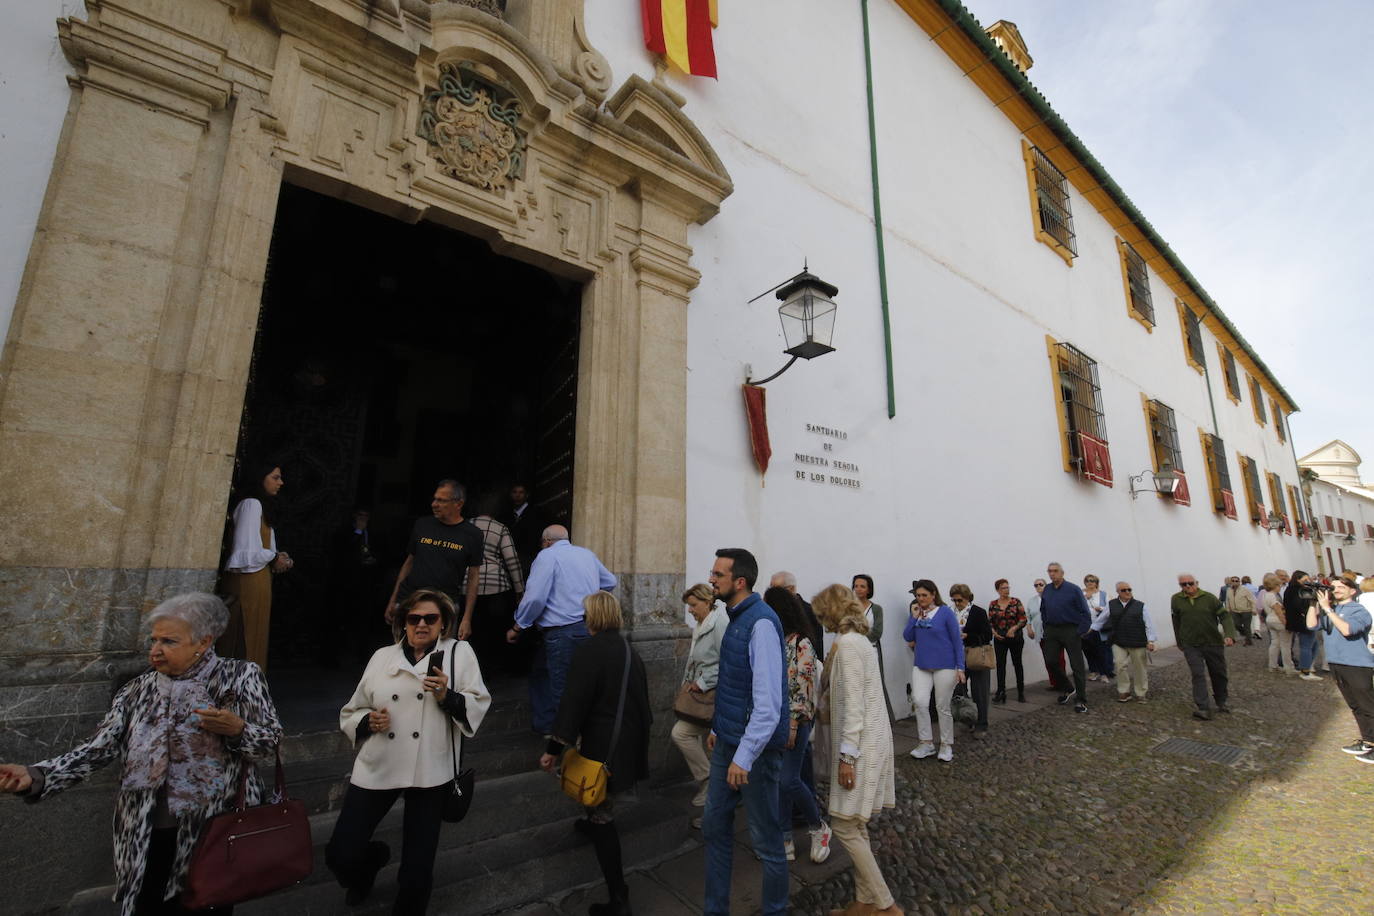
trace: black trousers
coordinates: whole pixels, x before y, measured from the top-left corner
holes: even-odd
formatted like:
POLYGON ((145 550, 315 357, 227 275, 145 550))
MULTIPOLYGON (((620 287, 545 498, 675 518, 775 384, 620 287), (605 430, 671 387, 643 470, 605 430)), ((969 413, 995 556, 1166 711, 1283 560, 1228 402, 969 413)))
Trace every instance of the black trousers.
POLYGON ((1207 645, 1205 646, 1182 646, 1183 651, 1192 676, 1192 689, 1194 701, 1197 708, 1204 711, 1209 709, 1208 688, 1207 682, 1210 676, 1212 693, 1218 706, 1227 704, 1229 679, 1225 655, 1225 647, 1221 645, 1207 645))
POLYGON ((350 784, 339 816, 325 852, 327 865, 343 887, 350 887, 352 878, 365 868, 368 860, 368 845, 378 825, 399 797, 405 797, 401 862, 398 877, 398 892, 393 912, 399 916, 424 916, 432 888, 432 872, 440 834, 442 804, 451 787, 448 782, 435 787, 382 790, 363 789, 350 784))
POLYGON ((519 645, 511 645, 506 640, 506 633, 514 622, 514 612, 518 604, 514 590, 483 596, 479 595, 474 606, 473 632, 470 642, 485 676, 515 673, 519 667, 518 658, 523 652, 519 645))
POLYGON ((1068 678, 1059 654, 1062 649, 1067 654, 1073 677, 1073 686, 1078 696, 1078 701, 1086 703, 1086 683, 1085 660, 1082 648, 1082 641, 1076 624, 1046 624, 1044 628, 1044 635, 1041 645, 1042 652, 1047 669, 1053 679, 1062 684, 1068 683, 1068 678))
POLYGON ((966 678, 970 687, 970 694, 977 708, 977 716, 976 727, 985 729, 988 725, 991 671, 985 669, 974 671, 966 671, 966 678))
POLYGON ((177 827, 153 829, 145 861, 143 882, 135 903, 135 916, 182 916, 186 914, 214 914, 218 916, 227 916, 233 912, 233 906, 207 908, 196 910, 188 909, 181 905, 178 898, 164 901, 163 897, 175 858, 177 827))
POLYGON ((1361 739, 1368 743, 1374 743, 1374 682, 1371 678, 1371 671, 1369 667, 1331 663, 1329 667, 1340 691, 1352 712, 1359 728, 1361 739))
POLYGON ((1022 655, 1025 643, 1024 637, 1019 633, 1011 640, 994 640, 994 646, 997 668, 997 693, 1004 693, 1006 686, 1006 671, 1008 656, 1010 656, 1015 675, 1018 692, 1024 689, 1024 673, 1022 655))

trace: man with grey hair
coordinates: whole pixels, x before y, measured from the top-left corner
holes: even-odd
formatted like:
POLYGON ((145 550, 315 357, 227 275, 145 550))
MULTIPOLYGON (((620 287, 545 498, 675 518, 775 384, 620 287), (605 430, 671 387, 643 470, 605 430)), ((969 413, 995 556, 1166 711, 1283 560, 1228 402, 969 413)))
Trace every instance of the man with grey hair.
POLYGON ((541 550, 532 563, 523 598, 516 610, 514 624, 507 634, 507 642, 516 643, 521 631, 537 627, 542 637, 542 645, 530 678, 532 725, 535 731, 545 734, 551 733, 576 643, 589 636, 585 625, 583 599, 599 590, 611 591, 618 585, 617 577, 608 570, 591 550, 570 544, 568 529, 555 523, 544 529, 541 550))
POLYGON ((387 624, 393 623, 398 602, 419 588, 432 588, 446 593, 457 607, 461 601, 462 613, 455 636, 464 641, 471 635, 484 547, 483 534, 463 518, 465 488, 457 480, 443 479, 437 485, 431 503, 431 517, 417 519, 412 529, 407 556, 398 574, 395 586, 385 611, 387 624))
POLYGON ((1171 598, 1171 617, 1177 645, 1183 652, 1191 673, 1195 718, 1209 721, 1212 717, 1207 685, 1209 678, 1217 712, 1228 713, 1229 680, 1224 648, 1234 645, 1235 629, 1232 617, 1216 596, 1201 589, 1196 576, 1190 573, 1182 573, 1177 577, 1180 591, 1171 598))
POLYGON ((1056 701, 1061 705, 1073 704, 1076 713, 1086 713, 1086 663, 1082 648, 1082 638, 1090 629, 1092 618, 1085 596, 1079 587, 1066 579, 1062 564, 1052 561, 1047 567, 1047 575, 1050 581, 1041 594, 1041 615, 1043 623, 1042 655, 1051 677, 1067 685, 1068 677, 1060 660, 1060 650, 1066 651, 1072 671, 1072 686, 1056 701))
POLYGON ((1155 651, 1156 637, 1152 621, 1144 603, 1136 598, 1131 584, 1122 580, 1116 584, 1117 597, 1108 602, 1108 612, 1093 623, 1093 628, 1110 634, 1117 676, 1118 702, 1145 701, 1148 690, 1147 655, 1155 651))
POLYGON ((798 598, 808 630, 807 635, 819 657, 824 658, 823 636, 824 631, 810 604, 798 594, 797 580, 794 574, 786 570, 775 572, 770 579, 769 587, 782 587, 798 598))

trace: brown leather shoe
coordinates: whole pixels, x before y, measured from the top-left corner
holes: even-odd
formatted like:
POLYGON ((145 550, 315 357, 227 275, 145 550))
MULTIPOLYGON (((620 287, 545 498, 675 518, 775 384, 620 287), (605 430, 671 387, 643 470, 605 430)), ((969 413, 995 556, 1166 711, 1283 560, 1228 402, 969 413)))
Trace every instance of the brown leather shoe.
POLYGON ((886 908, 881 910, 872 910, 874 916, 905 916, 904 912, 895 901, 893 904, 886 908))
POLYGON ((854 901, 842 910, 831 910, 828 916, 871 916, 877 911, 873 905, 854 901))

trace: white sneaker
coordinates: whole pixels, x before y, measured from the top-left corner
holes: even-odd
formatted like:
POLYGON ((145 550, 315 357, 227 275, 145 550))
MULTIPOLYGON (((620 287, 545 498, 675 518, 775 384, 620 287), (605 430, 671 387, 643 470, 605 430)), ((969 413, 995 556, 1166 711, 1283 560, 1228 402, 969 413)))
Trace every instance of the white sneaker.
POLYGON ((941 744, 937 760, 944 762, 952 762, 952 744, 941 744))
POLYGON ((785 837, 784 846, 785 857, 787 861, 795 861, 795 851, 794 840, 790 834, 785 837))
POLYGON ((1300 679, 1311 681, 1319 681, 1324 680, 1318 674, 1310 673, 1304 673, 1300 675, 1300 679))
POLYGON ((693 798, 691 804, 695 807, 704 807, 708 796, 709 784, 709 778, 701 781, 699 789, 693 798))
POLYGON ((925 759, 935 754, 935 746, 931 743, 921 743, 910 752, 910 756, 916 759, 925 759))
POLYGON ((820 864, 827 860, 831 852, 830 844, 832 833, 830 826, 822 819, 820 828, 809 831, 811 839, 810 859, 813 863, 820 864))

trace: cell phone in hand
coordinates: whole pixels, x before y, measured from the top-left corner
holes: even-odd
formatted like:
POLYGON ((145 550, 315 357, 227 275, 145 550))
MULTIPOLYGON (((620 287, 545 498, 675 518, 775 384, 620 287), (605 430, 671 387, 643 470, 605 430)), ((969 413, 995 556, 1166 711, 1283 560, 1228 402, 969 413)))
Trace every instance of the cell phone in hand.
POLYGON ((436 651, 429 656, 428 663, 428 676, 437 676, 443 673, 443 652, 436 651))

